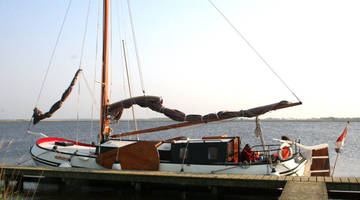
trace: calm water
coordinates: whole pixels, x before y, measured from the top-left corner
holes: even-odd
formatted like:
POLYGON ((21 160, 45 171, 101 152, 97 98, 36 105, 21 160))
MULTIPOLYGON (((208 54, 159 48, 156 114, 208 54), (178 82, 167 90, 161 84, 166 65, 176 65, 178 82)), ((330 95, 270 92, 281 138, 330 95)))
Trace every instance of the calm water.
MULTIPOLYGON (((345 122, 262 122, 262 127, 266 143, 273 143, 272 138, 281 138, 281 135, 286 135, 293 139, 300 139, 302 144, 310 146, 325 143, 329 143, 329 148, 331 168, 333 167, 336 156, 334 149, 336 139, 340 136, 346 124, 345 122)), ((196 126, 170 130, 161 132, 144 134, 139 137, 142 139, 165 139, 180 136, 186 136, 192 138, 200 138, 206 135, 221 135, 226 134, 230 136, 240 136, 243 144, 248 143, 252 145, 260 143, 260 140, 254 136, 255 122, 233 121, 213 123, 196 126)), ((38 138, 35 136, 26 134, 28 122, 0 122, 0 163, 13 165, 20 163, 23 165, 34 165, 29 156, 29 149, 35 142, 38 138)), ((97 122, 41 122, 31 130, 44 133, 50 137, 59 137, 74 140, 78 139, 83 142, 95 142, 99 128, 97 122)), ((340 156, 336 167, 335 176, 352 176, 360 177, 360 154, 357 153, 360 140, 360 122, 351 122, 349 128, 343 151, 340 156)), ((114 133, 124 132, 132 130, 132 123, 126 122, 121 122, 113 126, 114 133)), ((138 122, 139 129, 148 128, 167 124, 170 122, 138 122)))

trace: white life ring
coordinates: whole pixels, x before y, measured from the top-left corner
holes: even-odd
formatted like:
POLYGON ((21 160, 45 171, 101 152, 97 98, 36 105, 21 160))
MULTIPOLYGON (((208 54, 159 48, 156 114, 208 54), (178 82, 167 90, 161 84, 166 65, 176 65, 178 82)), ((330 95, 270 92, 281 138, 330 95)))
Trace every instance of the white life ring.
POLYGON ((280 147, 280 150, 278 152, 278 156, 281 161, 286 160, 293 157, 293 151, 291 147, 288 143, 282 143, 280 147), (288 148, 289 150, 289 155, 288 157, 284 159, 283 154, 282 156, 282 151, 284 148, 288 148))

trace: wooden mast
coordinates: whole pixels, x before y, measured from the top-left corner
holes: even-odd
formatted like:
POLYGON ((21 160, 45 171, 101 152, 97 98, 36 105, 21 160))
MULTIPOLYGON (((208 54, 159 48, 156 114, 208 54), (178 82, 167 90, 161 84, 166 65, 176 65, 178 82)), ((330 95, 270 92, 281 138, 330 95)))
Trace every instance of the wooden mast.
POLYGON ((107 107, 109 102, 108 97, 108 58, 109 54, 108 43, 108 24, 109 0, 103 0, 103 40, 102 61, 102 73, 101 96, 100 117, 100 125, 99 140, 101 143, 105 141, 106 141, 107 138, 106 138, 109 133, 109 120, 107 114, 107 107))

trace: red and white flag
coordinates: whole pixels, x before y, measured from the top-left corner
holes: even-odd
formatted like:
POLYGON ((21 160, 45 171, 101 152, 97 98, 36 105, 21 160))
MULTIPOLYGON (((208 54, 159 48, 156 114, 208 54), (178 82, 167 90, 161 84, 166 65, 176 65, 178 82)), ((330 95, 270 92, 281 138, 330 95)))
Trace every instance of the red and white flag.
POLYGON ((343 132, 337 140, 335 146, 335 150, 338 154, 340 152, 342 147, 343 147, 345 140, 348 128, 349 121, 348 121, 346 126, 343 132))

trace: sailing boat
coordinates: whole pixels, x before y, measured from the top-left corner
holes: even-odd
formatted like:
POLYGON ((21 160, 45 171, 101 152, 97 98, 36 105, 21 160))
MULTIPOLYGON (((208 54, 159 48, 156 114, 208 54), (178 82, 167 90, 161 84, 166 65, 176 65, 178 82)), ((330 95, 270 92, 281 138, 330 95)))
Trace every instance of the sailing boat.
MULTIPOLYGON (((108 59, 109 51, 108 26, 109 0, 104 0, 103 13, 104 22, 103 34, 102 72, 99 144, 88 144, 60 138, 46 137, 40 139, 30 148, 30 153, 35 163, 39 165, 51 167, 71 167, 97 169, 132 170, 149 170, 194 173, 254 174, 283 176, 288 175, 295 175, 300 176, 304 175, 307 159, 296 147, 294 152, 292 145, 297 144, 288 140, 281 140, 282 143, 275 146, 265 144, 263 139, 258 116, 276 110, 300 105, 301 102, 292 103, 285 101, 249 109, 231 112, 223 111, 206 115, 187 115, 180 111, 164 107, 162 99, 155 96, 144 96, 134 97, 110 104, 108 96, 108 59), (242 149, 240 136, 205 136, 199 139, 192 139, 185 137, 178 137, 160 141, 124 140, 118 140, 122 137, 195 125, 239 117, 256 118, 257 124, 256 133, 261 136, 262 145, 251 147, 247 145, 242 149), (111 134, 110 120, 119 120, 124 109, 131 107, 133 105, 138 105, 163 114, 173 120, 181 122, 177 124, 118 134, 111 134), (256 152, 254 148, 260 148, 256 152)), ((61 99, 52 106, 49 112, 43 113, 35 107, 32 121, 34 125, 42 120, 50 117, 54 112, 58 110, 69 95, 81 70, 78 70, 68 88, 63 94, 61 99)))

